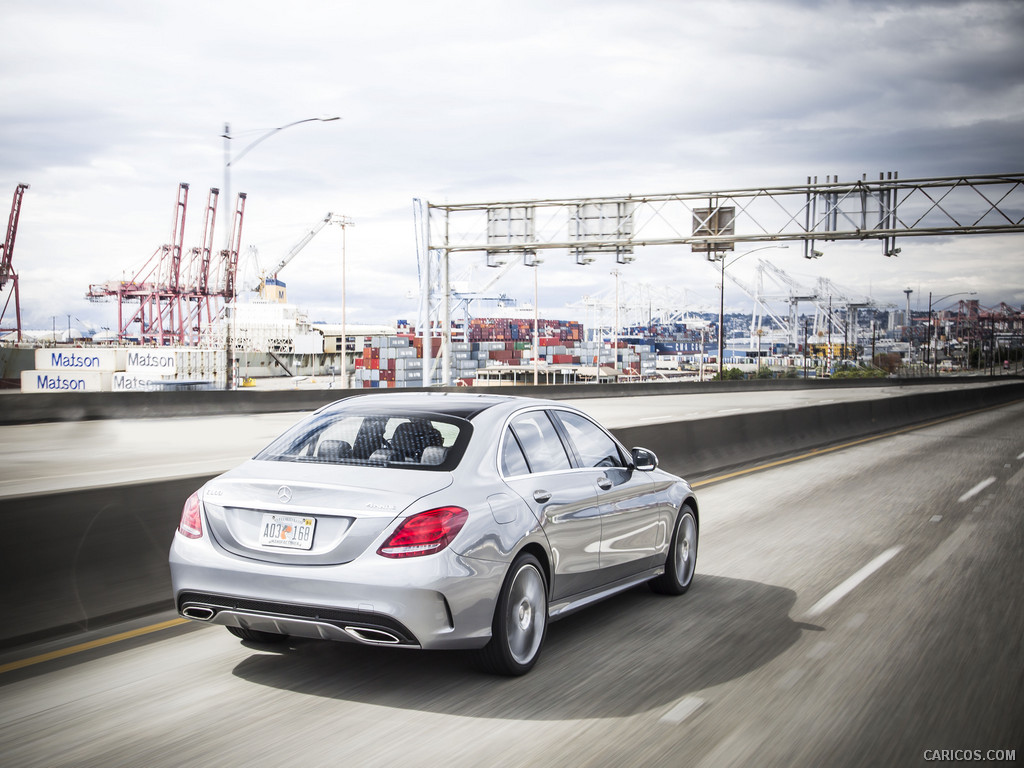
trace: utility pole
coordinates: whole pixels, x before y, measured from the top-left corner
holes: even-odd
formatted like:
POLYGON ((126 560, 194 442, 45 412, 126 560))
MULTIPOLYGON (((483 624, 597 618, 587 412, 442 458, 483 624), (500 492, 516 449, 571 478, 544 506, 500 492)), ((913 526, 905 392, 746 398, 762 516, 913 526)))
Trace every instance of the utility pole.
POLYGON ((615 300, 613 342, 613 375, 617 384, 618 382, 618 347, 620 322, 619 317, 619 277, 620 273, 617 268, 610 273, 615 276, 615 300))
POLYGON ((994 310, 990 314, 990 376, 994 376, 995 368, 995 364, 996 350, 994 333, 995 323, 995 314, 994 310))
POLYGON ((871 351, 871 360, 872 366, 875 366, 876 350, 876 321, 872 318, 871 325, 871 338, 872 342, 871 351))
POLYGON ((539 270, 539 260, 535 260, 533 264, 534 290, 533 346, 534 350, 533 359, 533 385, 536 387, 539 383, 539 270))
MULTIPOLYGON (((906 306, 904 324, 906 337, 908 344, 912 344, 911 333, 910 335, 911 320, 910 297, 913 291, 914 290, 908 287, 903 291, 906 296, 906 306)), ((911 364, 913 361, 913 356, 911 355, 911 364)), ((912 346, 910 348, 912 351, 912 346)))
POLYGON ((828 316, 827 320, 828 338, 828 345, 826 359, 826 370, 831 376, 831 368, 833 351, 832 346, 832 317, 832 297, 829 295, 828 316))
POLYGON ((724 291, 725 269, 725 254, 721 253, 721 262, 720 303, 718 335, 718 381, 723 380, 724 335, 724 291))
POLYGON ((808 327, 809 319, 805 315, 804 322, 803 358, 804 378, 806 381, 808 369, 808 355, 809 351, 808 346, 808 327))

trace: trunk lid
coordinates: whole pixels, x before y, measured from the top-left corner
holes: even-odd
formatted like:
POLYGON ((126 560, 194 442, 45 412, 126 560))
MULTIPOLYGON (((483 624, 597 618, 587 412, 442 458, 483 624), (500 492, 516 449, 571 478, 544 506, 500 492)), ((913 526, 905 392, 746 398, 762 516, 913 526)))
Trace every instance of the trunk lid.
POLYGON ((422 497, 448 487, 452 482, 451 473, 390 468, 251 460, 206 484, 201 496, 210 533, 216 545, 236 555, 265 562, 317 565, 343 564, 359 557, 402 512, 422 497))

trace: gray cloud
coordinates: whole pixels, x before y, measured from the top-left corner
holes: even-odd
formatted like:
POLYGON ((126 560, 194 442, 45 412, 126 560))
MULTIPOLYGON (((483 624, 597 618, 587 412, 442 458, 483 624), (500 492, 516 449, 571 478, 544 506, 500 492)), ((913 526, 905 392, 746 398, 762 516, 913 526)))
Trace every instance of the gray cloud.
MULTIPOLYGON (((17 255, 26 314, 39 324, 69 312, 110 325, 117 314, 80 298, 90 283, 132 272, 167 238, 176 184, 190 182, 194 202, 223 182, 223 122, 232 125, 234 153, 272 128, 307 117, 337 113, 344 121, 297 126, 263 143, 232 170, 232 190, 249 192, 243 250, 253 244, 269 262, 327 210, 352 215, 350 307, 360 321, 388 320, 416 305, 404 293, 416 287, 411 198, 452 202, 677 191, 800 183, 809 175, 837 174, 846 179, 897 169, 903 177, 1019 171, 1024 167, 1024 5, 1013 2, 722 2, 710 4, 615 0, 502 4, 457 1, 364 3, 176 2, 43 2, 0 10, 6 41, 0 55, 0 195, 22 180, 34 184, 25 205, 17 255), (381 297, 372 290, 384 282, 402 287, 381 297)), ((823 266, 839 282, 891 293, 916 280, 946 286, 969 275, 990 303, 1020 294, 1024 271, 1016 239, 964 238, 954 243, 916 241, 903 261, 879 260, 877 247, 842 249, 823 266)), ((287 269, 291 297, 302 305, 337 308, 337 237, 324 234, 287 269)), ((694 255, 648 253, 628 268, 629 280, 657 282, 669 263, 679 283, 694 295, 714 295, 715 276, 694 255)), ((577 270, 554 258, 544 268, 549 304, 608 287, 608 264, 577 270)), ((530 279, 512 272, 501 289, 532 296, 530 279)), ((199 203, 192 203, 186 241, 198 241, 199 203)), ((792 254, 768 252, 784 264, 792 254)))

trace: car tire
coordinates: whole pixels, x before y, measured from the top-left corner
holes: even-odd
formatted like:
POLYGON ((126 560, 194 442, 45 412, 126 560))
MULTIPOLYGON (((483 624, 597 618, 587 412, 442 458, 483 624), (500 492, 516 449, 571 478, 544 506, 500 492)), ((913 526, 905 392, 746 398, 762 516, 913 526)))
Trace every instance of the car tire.
POLYGON ((226 626, 227 630, 235 636, 245 641, 263 644, 270 644, 283 642, 287 639, 287 635, 233 626, 226 626))
POLYGON ((652 591, 660 594, 681 595, 688 590, 693 580, 697 555, 698 531, 695 514, 690 504, 684 504, 680 509, 665 565, 664 573, 649 582, 652 591))
POLYGON ((477 652, 477 661, 484 670, 496 674, 511 676, 523 675, 532 669, 539 657, 546 634, 548 619, 547 585, 541 564, 533 554, 523 553, 516 558, 505 577, 498 599, 492 625, 492 636, 488 644, 477 652))

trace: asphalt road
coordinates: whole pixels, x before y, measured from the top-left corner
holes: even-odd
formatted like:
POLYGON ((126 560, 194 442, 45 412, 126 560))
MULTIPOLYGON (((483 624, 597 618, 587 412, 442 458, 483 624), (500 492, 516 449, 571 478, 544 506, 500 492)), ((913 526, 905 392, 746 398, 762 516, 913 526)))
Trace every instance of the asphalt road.
POLYGON ((552 625, 539 666, 523 679, 498 679, 477 673, 460 654, 397 651, 306 641, 271 650, 241 643, 220 627, 177 626, 14 670, 0 667, 0 761, 5 766, 175 766, 185 765, 366 766, 861 766, 925 764, 945 750, 975 750, 1000 765, 1024 758, 1024 520, 1024 404, 1017 404, 703 485, 698 489, 702 523, 697 579, 688 595, 672 599, 637 589, 552 625))

